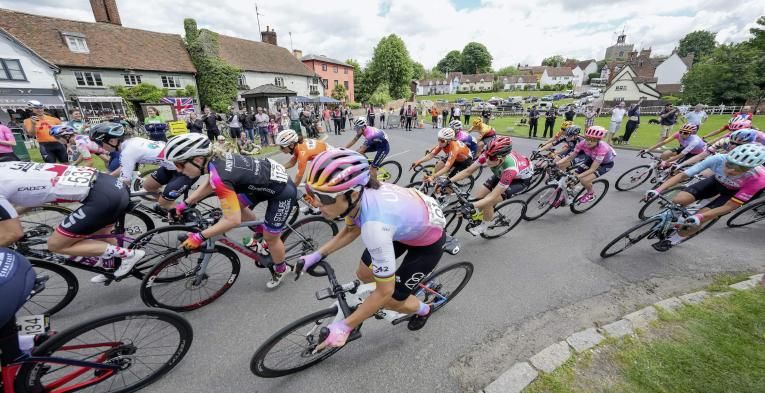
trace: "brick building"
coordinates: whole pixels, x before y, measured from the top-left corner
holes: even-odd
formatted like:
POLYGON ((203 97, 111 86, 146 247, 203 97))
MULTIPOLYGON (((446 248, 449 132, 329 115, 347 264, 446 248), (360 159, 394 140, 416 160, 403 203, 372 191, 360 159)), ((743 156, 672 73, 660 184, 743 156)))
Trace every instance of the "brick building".
POLYGON ((300 60, 312 71, 319 75, 325 88, 324 95, 330 96, 336 85, 343 85, 347 91, 348 102, 355 102, 354 91, 354 70, 352 66, 344 62, 323 56, 310 54, 301 57, 300 60))

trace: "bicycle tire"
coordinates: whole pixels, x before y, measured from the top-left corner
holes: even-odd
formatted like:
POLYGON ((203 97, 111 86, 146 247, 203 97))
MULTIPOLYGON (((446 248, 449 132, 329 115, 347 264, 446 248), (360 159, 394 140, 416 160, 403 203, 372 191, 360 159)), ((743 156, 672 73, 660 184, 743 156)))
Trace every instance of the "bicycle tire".
MULTIPOLYGON (((444 267, 434 272, 427 280, 425 285, 432 290, 434 290, 430 285, 432 283, 438 278, 455 269, 463 269, 466 271, 465 275, 455 289, 449 292, 448 295, 447 300, 433 307, 432 314, 444 307, 449 302, 455 298, 464 288, 471 278, 474 270, 474 265, 470 262, 466 261, 462 261, 444 267)), ((413 295, 422 301, 429 303, 427 296, 432 293, 424 290, 420 287, 420 289, 414 291, 413 295), (419 298, 421 294, 424 298, 419 298)), ((435 291, 442 295, 439 289, 435 289, 435 291)))
POLYGON ((494 239, 502 236, 506 234, 516 227, 524 218, 526 211, 526 202, 519 200, 506 200, 496 205, 494 209, 495 211, 495 216, 493 222, 497 222, 498 216, 503 217, 501 225, 495 225, 496 228, 498 226, 503 229, 498 233, 488 234, 486 233, 492 228, 492 224, 487 227, 485 232, 480 236, 486 239, 494 239), (520 209, 520 214, 517 218, 513 217, 511 221, 507 222, 504 218, 509 217, 501 212, 504 208, 509 206, 514 206, 509 209, 520 209))
POLYGON ((435 168, 435 165, 431 164, 430 165, 426 165, 422 166, 419 170, 416 170, 410 179, 410 183, 413 183, 418 181, 422 181, 422 177, 426 176, 430 176, 433 172, 435 168))
POLYGON ((701 227, 698 231, 690 235, 683 238, 678 244, 682 244, 697 236, 712 226, 718 221, 719 221, 719 217, 716 218, 705 222, 704 222, 701 227))
POLYGON ((660 223, 662 219, 657 217, 639 223, 633 226, 615 238, 610 242, 601 250, 600 255, 603 258, 607 258, 618 254, 633 246, 655 231, 653 228, 656 224, 660 223), (628 239, 629 242, 622 248, 612 252, 608 252, 610 248, 624 238, 628 239), (648 227, 648 230, 642 233, 633 239, 628 236, 637 230, 641 230, 648 227))
POLYGON ((449 209, 443 212, 446 223, 445 222, 444 230, 447 234, 454 237, 461 227, 463 219, 461 211, 458 209, 449 209))
MULTIPOLYGON (((87 342, 80 337, 86 337, 90 331, 101 340, 108 340, 99 347, 129 340, 118 347, 102 351, 99 356, 111 356, 107 361, 119 361, 126 353, 125 367, 114 374, 115 379, 124 372, 137 376, 133 370, 138 371, 139 364, 148 368, 147 363, 140 361, 141 356, 130 356, 141 350, 134 345, 141 342, 138 335, 131 340, 126 339, 128 330, 132 324, 137 325, 142 317, 146 320, 138 332, 152 338, 152 344, 159 340, 156 336, 157 332, 177 333, 178 341, 177 346, 167 346, 175 349, 168 355, 168 359, 156 370, 144 378, 140 378, 133 384, 114 390, 109 387, 109 392, 120 393, 137 391, 151 384, 172 370, 186 355, 193 341, 193 329, 187 320, 177 314, 162 310, 140 310, 116 313, 81 323, 58 333, 52 336, 33 352, 35 356, 54 356, 71 358, 80 351, 99 348, 77 348, 77 345, 87 342), (112 342, 108 342, 111 337, 105 335, 111 333, 104 326, 121 323, 127 324, 124 330, 116 330, 112 342), (161 329, 156 329, 160 323, 167 325, 161 329), (145 328, 150 322, 155 329, 145 328), (79 340, 70 346, 66 345, 75 340, 79 340), (168 327, 175 330, 168 332, 168 327)), ((16 378, 17 391, 26 392, 38 391, 38 387, 46 384, 40 380, 50 375, 48 373, 62 370, 66 373, 67 366, 56 365, 53 370, 46 366, 44 361, 24 363, 16 378)), ((68 374, 81 370, 83 366, 72 366, 68 374)), ((79 360, 95 362, 96 354, 79 360)), ((94 373, 81 373, 86 378, 98 378, 94 373)), ((98 382, 113 380, 111 378, 104 378, 98 382)), ((155 358, 161 355, 143 355, 155 358)), ((158 348, 147 348, 153 351, 158 348)), ((69 382, 75 383, 77 378, 69 382)))
POLYGON ((765 219, 765 200, 759 202, 753 203, 741 209, 729 218, 726 223, 727 227, 735 228, 744 227, 765 219), (739 218, 753 213, 755 215, 740 219, 739 218))
POLYGON ((592 182, 593 187, 593 191, 598 194, 595 199, 587 203, 587 206, 583 208, 579 208, 582 206, 578 200, 587 191, 583 188, 580 190, 571 202, 569 206, 571 211, 575 214, 581 214, 591 209, 601 201, 605 196, 610 186, 609 182, 605 179, 597 179, 592 182), (600 191, 595 190, 596 184, 604 184, 603 190, 599 192, 600 191))
POLYGON ((401 164, 396 161, 391 160, 389 161, 385 161, 381 163, 378 169, 378 181, 384 182, 392 184, 396 184, 400 178, 402 174, 403 170, 401 164), (380 178, 384 175, 379 174, 379 170, 385 170, 390 176, 386 178, 380 178))
POLYGON ((615 188, 620 191, 629 191, 643 184, 650 178, 653 173, 653 170, 650 165, 643 164, 632 168, 624 172, 617 180, 615 184, 615 188), (648 171, 642 173, 639 171, 648 169, 648 171), (631 173, 635 171, 635 175, 631 173), (623 180, 626 182, 623 185, 623 180), (634 179, 638 180, 636 183, 634 179), (641 176, 645 175, 644 178, 641 176))
MULTIPOLYGON (((645 202, 641 208, 638 213, 638 218, 642 220, 652 217, 662 211, 666 207, 662 206, 663 201, 657 197, 655 197, 645 202), (654 208, 658 207, 658 209, 654 208)), ((672 197, 669 195, 674 195, 685 188, 684 186, 677 186, 666 190, 660 193, 668 199, 672 200, 672 197)))
POLYGON ((543 216, 553 208, 553 204, 561 197, 561 191, 557 185, 551 184, 541 188, 532 194, 526 201, 526 213, 524 219, 527 221, 533 221, 543 216), (536 214, 530 214, 529 211, 532 206, 540 206, 536 214))
MULTIPOLYGON (((147 176, 153 173, 158 167, 155 165, 147 165, 140 169, 138 176, 132 181, 131 186, 131 192, 139 192, 143 191, 143 179, 147 176)), ((145 195, 138 197, 146 201, 155 202, 158 201, 149 195, 145 195)))
POLYGON ((79 289, 79 284, 76 276, 68 269, 58 264, 36 259, 29 258, 29 261, 33 267, 37 276, 47 275, 48 279, 45 283, 45 288, 41 292, 36 294, 26 301, 22 307, 16 314, 17 316, 30 315, 45 315, 52 316, 67 306, 75 297, 79 289), (63 295, 55 295, 59 292, 59 288, 64 291, 63 295))
POLYGON ((134 239, 156 228, 153 219, 146 213, 139 210, 133 210, 125 214, 124 229, 124 235, 134 239))
POLYGON ((312 216, 300 220, 295 225, 291 225, 281 236, 283 242, 285 247, 285 261, 290 261, 295 260, 301 256, 306 255, 315 251, 322 245, 327 242, 339 232, 339 230, 336 223, 317 216, 312 216), (315 223, 321 223, 329 226, 329 230, 313 229, 309 230, 305 227, 302 231, 301 228, 315 223), (299 234, 289 237, 294 233, 299 234), (329 235, 325 237, 318 236, 329 235))
POLYGON ((51 235, 62 221, 73 212, 72 210, 62 206, 54 205, 45 205, 29 209, 18 216, 24 233, 28 233, 33 230, 40 231, 44 231, 39 236, 51 235))
MULTIPOLYGON (((240 262, 235 252, 223 246, 216 245, 207 268, 207 275, 201 285, 194 285, 195 274, 200 265, 197 256, 204 253, 200 249, 189 251, 184 250, 178 251, 164 258, 145 275, 141 284, 140 293, 142 301, 149 307, 157 307, 179 312, 191 311, 200 308, 213 302, 229 290, 239 276, 240 262), (154 291, 162 287, 166 287, 170 284, 179 283, 183 291, 189 292, 189 301, 195 293, 202 293, 201 288, 205 288, 210 279, 209 273, 211 268, 215 263, 215 255, 221 255, 224 261, 230 262, 231 266, 230 272, 226 270, 217 281, 224 283, 209 296, 204 298, 200 297, 195 301, 186 302, 180 305, 169 304, 167 300, 159 300, 154 291), (179 264, 179 260, 185 258, 193 258, 188 267, 176 272, 170 272, 179 264), (165 277, 160 277, 163 272, 170 274, 165 277)), ((170 293, 168 289, 164 294, 170 293)))
POLYGON ((304 337, 306 341, 306 347, 298 353, 296 357, 303 359, 310 355, 313 350, 319 343, 320 326, 326 322, 332 323, 338 312, 337 307, 330 307, 305 316, 291 323, 275 333, 262 344, 258 348, 251 359, 250 368, 253 374, 265 378, 275 378, 295 373, 311 367, 328 358, 344 347, 328 348, 314 355, 316 357, 305 363, 292 367, 280 369, 273 368, 267 365, 268 356, 271 350, 283 340, 295 344, 296 337, 290 340, 292 333, 302 327, 310 327, 304 337))

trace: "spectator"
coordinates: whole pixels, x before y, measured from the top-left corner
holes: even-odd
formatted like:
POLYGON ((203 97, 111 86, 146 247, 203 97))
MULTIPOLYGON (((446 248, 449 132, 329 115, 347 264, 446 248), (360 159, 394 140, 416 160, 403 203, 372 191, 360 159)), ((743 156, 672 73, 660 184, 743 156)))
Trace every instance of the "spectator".
POLYGON ((241 120, 244 132, 249 140, 254 140, 255 136, 255 120, 254 118, 255 112, 253 107, 250 107, 249 110, 243 113, 241 120))
POLYGON ((210 107, 204 107, 204 114, 202 118, 206 128, 208 137, 211 142, 215 142, 217 137, 220 133, 217 125, 217 121, 222 121, 221 117, 216 113, 211 111, 210 107))
POLYGON ((538 124, 538 119, 540 114, 538 110, 536 105, 533 105, 528 112, 529 122, 529 137, 537 138, 538 124))
POLYGON ((430 113, 431 111, 432 128, 436 129, 438 126, 438 117, 439 113, 438 109, 434 106, 432 106, 430 113))
POLYGON ((387 124, 387 128, 391 128, 392 122, 392 120, 394 113, 393 107, 389 107, 388 114, 386 117, 387 124))
POLYGON ((461 116, 462 114, 461 109, 459 106, 455 106, 454 108, 453 106, 453 118, 457 120, 461 120, 461 116))
POLYGON ((229 128, 229 132, 231 137, 234 141, 239 139, 240 134, 242 130, 242 126, 241 115, 238 108, 233 108, 227 117, 227 121, 229 128))
POLYGON ((416 110, 412 109, 411 105, 408 105, 406 110, 405 113, 406 125, 405 123, 406 131, 412 131, 412 122, 415 117, 416 119, 416 110))
POLYGON ((338 106, 332 112, 332 119, 334 123, 335 129, 334 131, 335 135, 340 135, 341 125, 341 112, 338 106))
POLYGON ((332 132, 331 123, 331 111, 327 108, 325 107, 321 112, 322 125, 324 129, 328 132, 332 132))
POLYGON ((269 116, 264 112, 262 107, 257 107, 257 113, 255 116, 255 124, 260 141, 262 146, 269 146, 269 137, 268 130, 269 116))
POLYGON ((278 125, 275 117, 270 117, 269 119, 268 128, 269 140, 271 144, 275 144, 276 134, 277 136, 278 130, 278 125))
POLYGON ((290 128, 296 132, 302 140, 301 117, 301 111, 298 106, 294 101, 290 106, 289 113, 290 124, 290 128))
POLYGON ((464 110, 464 123, 462 123, 466 125, 470 124, 470 118, 472 114, 472 110, 471 105, 467 105, 464 110))
POLYGON ((449 119, 449 123, 454 120, 455 112, 455 107, 453 106, 450 107, 449 119))
POLYGON ((346 118, 347 122, 346 124, 345 122, 343 127, 345 130, 347 124, 349 128, 352 128, 353 114, 352 110, 350 108, 346 108, 346 118))
POLYGON ((676 122, 677 113, 677 109, 672 107, 674 106, 670 103, 665 105, 663 111, 659 115, 660 130, 659 141, 660 142, 664 140, 671 134, 673 126, 676 122))
POLYGON ((309 110, 305 110, 301 112, 300 122, 302 126, 306 129, 307 136, 310 138, 315 138, 314 134, 313 119, 313 115, 309 110))
POLYGON ((25 132, 29 137, 36 138, 39 144, 42 157, 45 163, 68 163, 68 156, 66 147, 60 143, 49 134, 51 127, 61 124, 60 120, 44 113, 43 105, 39 101, 29 100, 28 104, 32 112, 32 116, 24 120, 23 124, 25 132))
POLYGON ((585 118, 584 125, 585 130, 594 125, 595 119, 598 115, 598 111, 595 111, 592 106, 588 105, 585 110, 584 115, 585 118))
POLYGON ((382 107, 378 109, 379 113, 380 123, 380 128, 384 129, 385 127, 385 111, 382 107))
POLYGON ((260 150, 260 146, 256 145, 252 140, 246 137, 244 133, 243 133, 240 138, 237 142, 238 149, 240 154, 245 155, 253 155, 257 154, 260 150))
POLYGON ((442 119, 441 124, 439 124, 438 128, 442 128, 448 123, 447 119, 449 118, 449 109, 445 108, 442 111, 442 119))
POLYGON ((482 109, 481 114, 483 121, 483 123, 488 125, 491 117, 491 109, 487 106, 482 109))
POLYGON ((213 149, 214 153, 219 154, 230 153, 234 153, 236 150, 231 143, 226 141, 226 138, 222 135, 217 135, 217 142, 213 144, 213 149))
POLYGON ((204 126, 204 122, 199 118, 195 112, 190 112, 187 119, 186 124, 188 131, 194 133, 202 133, 204 126))
POLYGON ((374 127, 375 119, 375 115, 374 108, 372 104, 369 104, 367 108, 367 122, 369 126, 374 127))
POLYGON ((145 128, 148 133, 151 140, 158 141, 167 141, 166 130, 167 132, 167 126, 156 107, 151 106, 147 108, 147 115, 144 119, 144 124, 145 128))
POLYGON ((575 117, 576 113, 574 109, 573 105, 569 105, 566 112, 564 113, 564 117, 566 121, 573 121, 575 117))
POLYGON ((69 123, 70 126, 73 127, 78 134, 82 134, 86 132, 88 128, 88 123, 84 119, 80 110, 75 109, 70 112, 71 121, 69 123))
POLYGON ((0 162, 15 161, 19 161, 19 158, 15 155, 13 151, 13 147, 16 146, 16 141, 14 136, 11 130, 7 126, 0 124, 0 162))
POLYGON ((625 103, 622 101, 616 106, 611 110, 611 115, 610 124, 606 135, 605 142, 611 144, 614 135, 620 128, 623 118, 626 114, 625 103))
POLYGON ((642 101, 642 99, 635 104, 631 106, 627 113, 628 119, 626 126, 624 137, 624 143, 629 145, 629 140, 634 132, 636 131, 639 126, 640 122, 640 108, 642 101))
POLYGON ((543 134, 543 139, 547 138, 548 128, 550 132, 550 139, 555 135, 554 127, 557 116, 557 109, 555 106, 551 106, 545 113, 545 122, 543 134))
POLYGON ((707 113, 703 109, 703 104, 697 104, 694 108, 694 110, 686 113, 685 117, 688 123, 694 124, 700 127, 702 124, 708 117, 707 113))

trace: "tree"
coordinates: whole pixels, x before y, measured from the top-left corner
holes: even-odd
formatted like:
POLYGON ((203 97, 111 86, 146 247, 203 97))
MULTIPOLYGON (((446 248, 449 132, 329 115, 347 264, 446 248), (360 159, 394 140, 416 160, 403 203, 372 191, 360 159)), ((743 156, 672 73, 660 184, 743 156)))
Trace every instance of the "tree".
POLYGON ((357 102, 366 102, 369 97, 372 93, 374 89, 366 76, 366 72, 355 59, 349 59, 345 62, 354 68, 354 100, 357 102))
POLYGON ((371 104, 375 106, 384 106, 389 102, 393 100, 389 94, 390 87, 385 83, 381 83, 378 87, 373 93, 370 97, 368 101, 371 104))
POLYGON ((459 71, 461 69, 462 61, 462 53, 457 50, 453 50, 448 52, 445 57, 438 62, 435 68, 442 73, 445 74, 449 72, 459 71))
POLYGON ((517 67, 513 66, 509 66, 501 68, 496 72, 497 77, 498 76, 514 76, 519 74, 517 67))
POLYGON ((413 62, 412 65, 413 72, 412 79, 420 80, 424 78, 426 71, 424 67, 421 63, 417 62, 413 62))
POLYGON ((334 87, 334 88, 331 93, 331 97, 337 100, 342 101, 346 100, 347 98, 347 92, 343 84, 339 84, 334 87))
POLYGON ((387 85, 389 95, 394 99, 399 99, 407 97, 411 94, 410 85, 413 73, 412 61, 404 43, 397 35, 393 34, 382 38, 374 50, 373 57, 366 69, 365 76, 376 92, 378 86, 383 84, 387 85))
POLYGON ((440 71, 435 67, 430 70, 426 70, 424 74, 422 79, 441 79, 445 77, 445 74, 440 71))
POLYGON ((195 20, 189 18, 184 20, 186 46, 192 61, 197 71, 197 83, 199 90, 199 98, 203 106, 209 106, 220 112, 226 111, 229 106, 236 98, 238 90, 238 76, 241 71, 222 60, 218 55, 218 34, 208 30, 198 30, 195 20))
POLYGON ((118 86, 114 86, 110 87, 116 92, 114 93, 127 101, 137 101, 149 103, 159 103, 162 98, 169 96, 168 89, 166 88, 159 88, 158 86, 148 83, 141 83, 132 87, 118 86))
POLYGON ((750 42, 729 45, 722 45, 716 48, 705 58, 700 62, 695 64, 685 75, 682 80, 684 88, 683 97, 685 102, 699 102, 713 105, 722 104, 743 104, 749 99, 757 99, 763 94, 758 85, 760 81, 756 62, 757 54, 756 50, 752 48, 750 42))
POLYGON ((565 62, 563 56, 559 55, 556 55, 545 58, 542 62, 541 65, 543 66, 558 67, 565 62))
POLYGON ((678 55, 684 57, 693 52, 696 60, 709 55, 714 49, 716 44, 715 39, 716 33, 702 30, 699 30, 689 33, 679 41, 678 50, 678 55))
POLYGON ((461 54, 461 64, 460 71, 466 74, 474 74, 487 72, 491 69, 491 65, 493 58, 486 47, 482 44, 475 42, 469 42, 464 48, 461 54))

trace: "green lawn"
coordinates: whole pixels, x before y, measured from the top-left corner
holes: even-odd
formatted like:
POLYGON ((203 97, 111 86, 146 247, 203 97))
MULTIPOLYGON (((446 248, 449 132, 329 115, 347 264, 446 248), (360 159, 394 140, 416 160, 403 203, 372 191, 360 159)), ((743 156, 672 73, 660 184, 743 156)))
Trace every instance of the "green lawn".
MULTIPOLYGON (((419 96, 417 96, 418 101, 429 100, 434 102, 437 100, 448 100, 449 102, 453 102, 460 98, 462 98, 469 101, 476 97, 480 98, 485 101, 493 97, 499 97, 505 99, 511 96, 519 96, 523 97, 530 96, 537 96, 539 97, 547 95, 553 95, 557 93, 561 93, 561 91, 540 91, 536 90, 532 91, 506 91, 484 92, 473 92, 453 94, 419 96)), ((554 101, 558 107, 557 103, 564 100, 554 101)))

